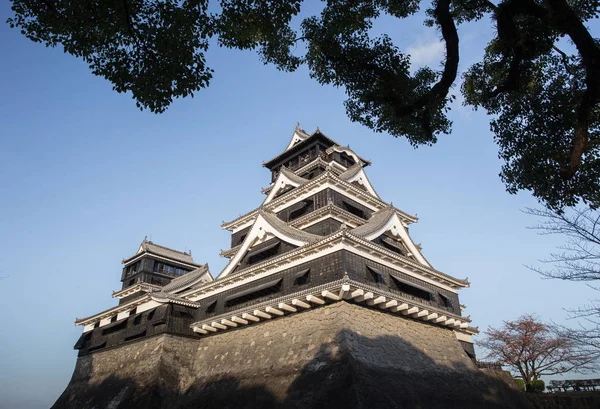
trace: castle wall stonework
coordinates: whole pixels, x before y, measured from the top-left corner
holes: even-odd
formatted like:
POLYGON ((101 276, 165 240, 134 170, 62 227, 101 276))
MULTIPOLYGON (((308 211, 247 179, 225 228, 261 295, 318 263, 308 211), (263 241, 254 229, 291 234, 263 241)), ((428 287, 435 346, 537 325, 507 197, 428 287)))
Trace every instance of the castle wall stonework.
POLYGON ((101 409, 144 408, 171 409, 204 408, 425 408, 531 408, 530 404, 524 396, 508 383, 477 369, 465 353, 451 330, 345 302, 338 302, 313 310, 196 339, 167 335, 156 336, 80 357, 71 381, 52 409, 101 409))

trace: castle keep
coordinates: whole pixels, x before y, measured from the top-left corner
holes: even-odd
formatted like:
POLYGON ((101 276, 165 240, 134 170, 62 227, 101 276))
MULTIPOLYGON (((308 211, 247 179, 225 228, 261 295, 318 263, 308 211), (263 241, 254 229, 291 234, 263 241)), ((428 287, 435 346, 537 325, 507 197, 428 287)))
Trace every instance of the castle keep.
POLYGON ((297 127, 284 151, 263 164, 271 173, 270 185, 262 190, 266 197, 259 207, 222 226, 231 232, 231 246, 220 254, 230 260, 214 280, 206 265, 196 263, 190 253, 179 252, 144 240, 134 256, 123 260, 122 289, 113 293, 119 305, 89 317, 75 320, 84 330, 75 347, 80 353, 73 378, 54 408, 126 408, 335 407, 400 407, 413 408, 528 407, 505 383, 477 369, 471 336, 477 333, 459 302, 458 291, 470 283, 435 269, 410 237, 408 227, 418 219, 380 198, 364 171, 370 162, 318 131, 309 134, 297 127))

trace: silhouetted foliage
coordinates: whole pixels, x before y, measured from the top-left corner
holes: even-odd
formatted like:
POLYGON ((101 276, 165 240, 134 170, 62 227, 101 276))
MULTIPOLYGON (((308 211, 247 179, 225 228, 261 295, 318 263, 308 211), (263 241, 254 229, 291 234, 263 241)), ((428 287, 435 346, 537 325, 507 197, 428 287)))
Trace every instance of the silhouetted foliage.
MULTIPOLYGON (((543 263, 551 265, 551 269, 539 268, 530 268, 545 277, 569 281, 587 282, 593 289, 598 290, 594 283, 600 281, 600 212, 587 208, 577 208, 561 212, 547 210, 527 209, 526 213, 541 218, 541 223, 532 227, 545 235, 554 234, 564 236, 566 240, 564 244, 559 247, 557 252, 551 254, 543 263)), ((600 306, 597 302, 574 310, 568 310, 572 319, 580 319, 586 324, 574 329, 560 326, 560 330, 563 336, 584 343, 595 348, 600 352, 600 306)))
POLYGON ((498 29, 486 48, 483 60, 473 65, 465 74, 462 90, 467 105, 485 108, 492 117, 491 124, 504 164, 501 175, 509 192, 528 190, 548 207, 555 209, 575 205, 580 199, 594 207, 600 206, 599 102, 600 98, 600 48, 584 24, 598 15, 600 0, 505 0, 494 3, 488 0, 435 0, 431 3, 418 0, 359 0, 326 2, 320 15, 304 17, 297 31, 291 20, 301 12, 302 0, 223 0, 212 2, 205 0, 11 0, 14 16, 7 21, 30 39, 54 47, 62 44, 64 51, 86 61, 94 74, 107 78, 118 92, 130 91, 139 107, 162 113, 175 98, 191 95, 208 86, 213 72, 207 64, 205 56, 211 38, 216 37, 221 47, 257 50, 263 62, 274 64, 279 70, 292 71, 306 63, 312 77, 321 83, 345 88, 348 98, 345 104, 350 118, 376 131, 404 137, 414 146, 434 144, 440 134, 450 133, 452 124, 447 115, 454 96, 450 92, 457 79, 459 56, 459 39, 456 26, 489 17, 498 29), (416 14, 422 7, 427 7, 425 23, 438 29, 445 44, 445 58, 442 71, 427 67, 411 71, 410 55, 403 53, 386 34, 376 37, 369 35, 374 23, 381 14, 403 19, 416 14), (573 55, 558 48, 561 38, 568 38, 576 47, 573 55))

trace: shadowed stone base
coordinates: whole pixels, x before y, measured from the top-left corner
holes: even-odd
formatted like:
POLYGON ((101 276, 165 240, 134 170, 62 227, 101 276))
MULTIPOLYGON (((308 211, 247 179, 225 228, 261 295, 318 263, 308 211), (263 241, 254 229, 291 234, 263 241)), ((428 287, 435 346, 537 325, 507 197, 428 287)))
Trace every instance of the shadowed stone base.
POLYGON ((463 351, 451 330, 446 329, 344 302, 339 302, 321 308, 195 340, 187 338, 163 335, 79 358, 70 384, 55 404, 52 409, 118 409, 157 408, 163 409, 220 408, 371 408, 443 409, 496 408, 532 408, 524 395, 494 375, 478 370, 463 351))

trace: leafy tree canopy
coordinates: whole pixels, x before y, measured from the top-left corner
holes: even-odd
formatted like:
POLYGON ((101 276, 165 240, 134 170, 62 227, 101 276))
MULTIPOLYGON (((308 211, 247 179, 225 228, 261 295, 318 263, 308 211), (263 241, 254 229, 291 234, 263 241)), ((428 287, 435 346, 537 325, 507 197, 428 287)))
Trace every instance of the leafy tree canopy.
POLYGON ((303 0, 221 0, 209 6, 209 0, 11 0, 14 14, 7 22, 30 39, 52 47, 61 45, 65 52, 86 60, 94 74, 108 79, 118 92, 130 91, 138 106, 156 112, 163 112, 175 98, 191 95, 209 85, 212 74, 205 57, 210 38, 216 38, 220 46, 241 49, 256 49, 263 61, 286 71, 292 71, 306 63, 312 77, 321 83, 344 87, 348 96, 345 105, 350 118, 376 131, 406 138, 414 146, 435 144, 439 135, 450 133, 452 124, 447 115, 453 96, 449 91, 457 81, 459 50, 458 25, 489 17, 498 29, 486 48, 484 58, 466 71, 461 90, 468 105, 485 108, 491 116, 491 126, 504 164, 500 175, 510 193, 527 189, 551 210, 572 206, 582 201, 593 208, 600 207, 600 111, 600 46, 584 24, 591 19, 598 17, 600 0, 435 0, 428 2, 417 0, 327 0, 320 15, 304 18, 296 30, 291 20, 300 13, 303 0), (426 24, 438 28, 445 43, 445 59, 442 70, 423 68, 410 72, 410 55, 402 52, 386 34, 376 37, 369 34, 375 20, 383 14, 403 19, 415 14, 422 6, 427 10, 426 24), (558 47, 561 38, 571 41, 576 52, 570 55, 558 47), (298 41, 304 43, 304 54, 295 54, 298 41))

